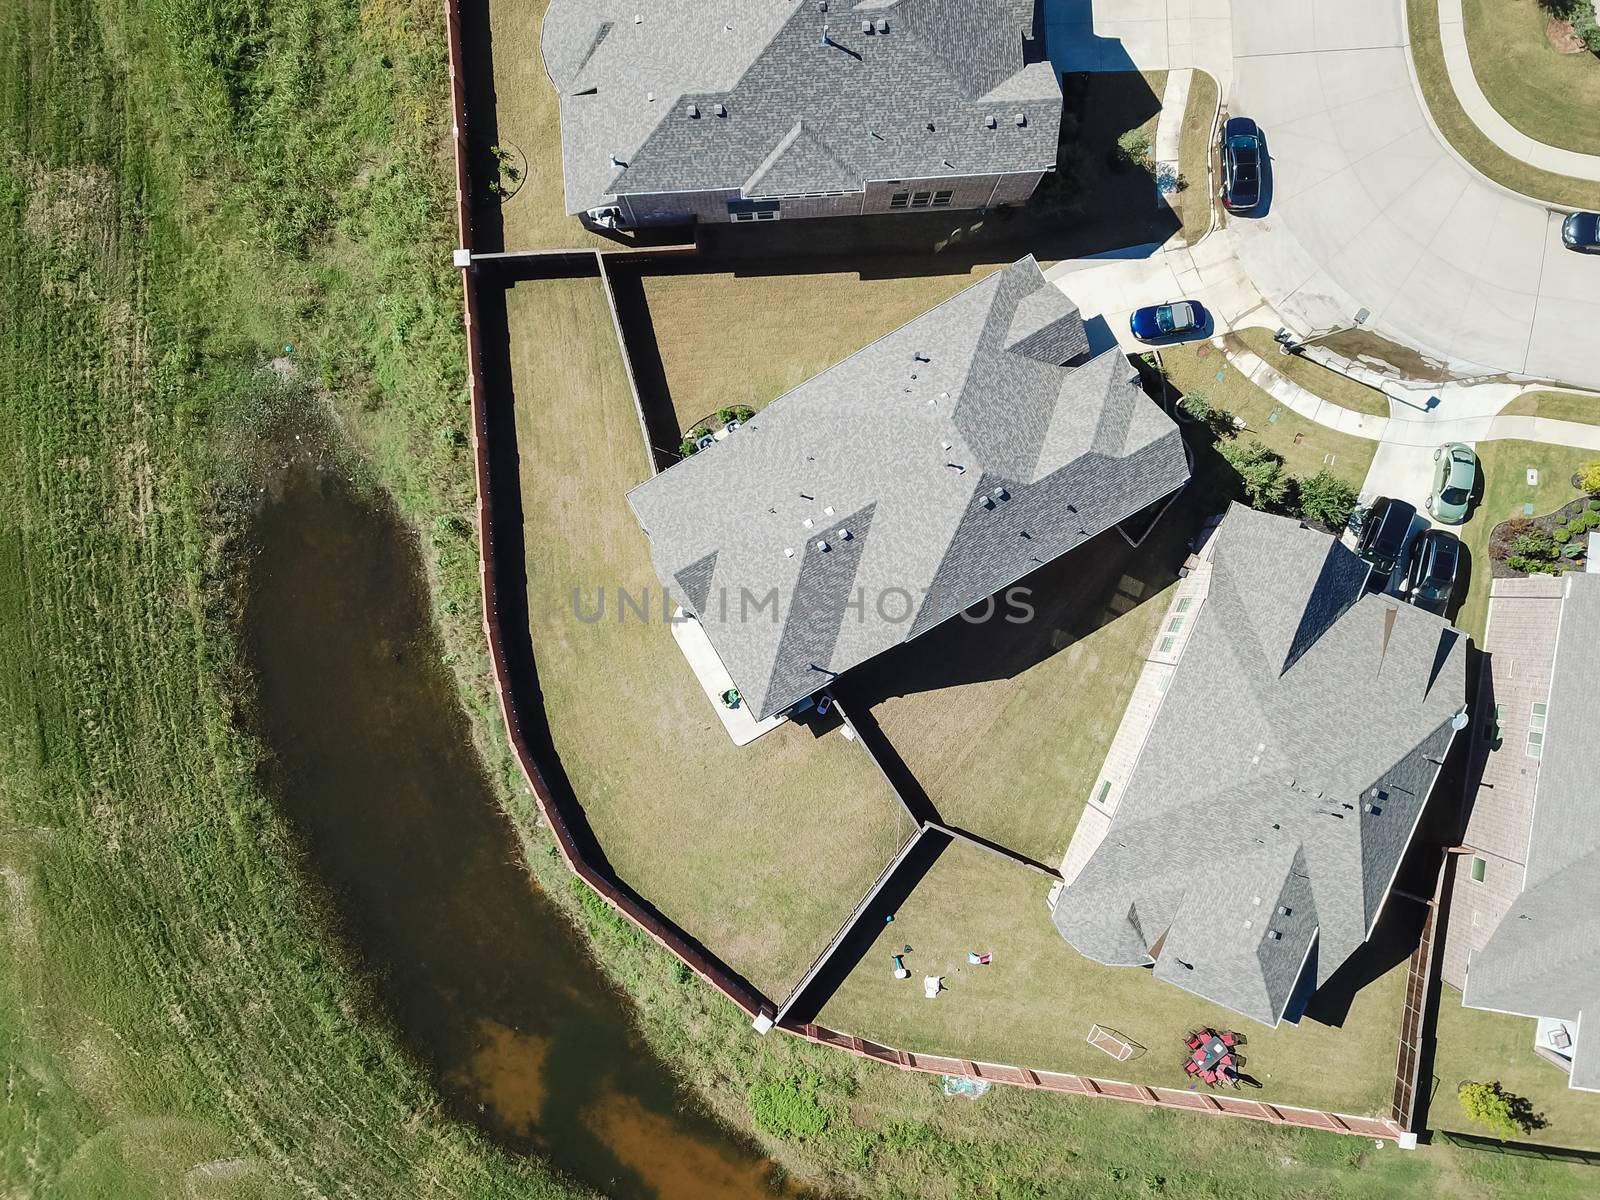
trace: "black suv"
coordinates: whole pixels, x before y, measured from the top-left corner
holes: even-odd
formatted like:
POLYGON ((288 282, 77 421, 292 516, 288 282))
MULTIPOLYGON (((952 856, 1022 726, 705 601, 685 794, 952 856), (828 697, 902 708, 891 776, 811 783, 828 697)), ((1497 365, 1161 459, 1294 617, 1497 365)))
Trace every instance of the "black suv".
POLYGON ((1408 575, 1407 599, 1410 604, 1441 616, 1445 616, 1459 572, 1461 542, 1452 534, 1439 528, 1431 528, 1420 535, 1413 547, 1408 575))
POLYGON ((1363 526, 1358 545, 1358 554, 1376 572, 1386 580, 1400 563, 1409 539, 1411 525, 1416 513, 1415 507, 1403 501, 1382 497, 1371 506, 1363 526))

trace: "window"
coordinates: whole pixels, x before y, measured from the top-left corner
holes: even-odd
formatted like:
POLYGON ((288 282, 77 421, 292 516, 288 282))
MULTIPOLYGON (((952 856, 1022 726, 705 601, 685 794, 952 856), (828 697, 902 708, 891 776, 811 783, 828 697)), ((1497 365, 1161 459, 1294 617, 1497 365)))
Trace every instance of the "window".
POLYGON ((890 200, 890 208, 906 208, 909 200, 909 192, 902 191, 893 193, 890 200))
POLYGON ((1471 877, 1474 882, 1483 882, 1485 877, 1486 865, 1486 860, 1481 857, 1475 857, 1472 859, 1471 872, 1471 877))
POLYGON ((735 222, 764 221, 776 220, 780 218, 780 203, 777 199, 757 200, 741 200, 728 201, 728 208, 731 220, 735 222))
POLYGON ((1181 616, 1174 616, 1169 623, 1168 628, 1168 633, 1178 633, 1182 628, 1185 618, 1181 616))
POLYGON ((1160 641, 1158 648, 1158 653, 1169 653, 1173 648, 1177 639, 1173 636, 1165 636, 1160 641))
POLYGON ((1536 702, 1531 705, 1526 751, 1528 756, 1536 759, 1541 757, 1548 707, 1546 703, 1536 702))
POLYGON ((934 192, 932 202, 933 206, 945 206, 950 204, 953 193, 951 190, 939 190, 934 192))
POLYGON ((929 205, 931 196, 930 192, 923 191, 914 193, 911 200, 911 207, 924 207, 929 205))
POLYGON ((1192 606, 1194 601, 1194 597, 1185 597, 1178 600, 1175 611, 1180 614, 1188 612, 1192 606))
POLYGON ((1095 799, 1096 804, 1104 805, 1111 789, 1111 782, 1107 780, 1102 783, 1097 793, 1095 799))

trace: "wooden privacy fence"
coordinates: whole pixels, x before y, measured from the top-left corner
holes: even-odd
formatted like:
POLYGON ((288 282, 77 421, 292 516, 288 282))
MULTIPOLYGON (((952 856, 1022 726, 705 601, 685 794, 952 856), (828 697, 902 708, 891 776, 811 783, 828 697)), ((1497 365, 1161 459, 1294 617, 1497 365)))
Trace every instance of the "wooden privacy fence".
POLYGON ((1409 963, 1397 1057, 1395 1089, 1392 1104, 1392 1119, 1403 1130, 1413 1133, 1428 999, 1431 990, 1435 958, 1434 943, 1445 882, 1450 863, 1448 854, 1442 855, 1433 895, 1428 905, 1420 937, 1409 963))
MULTIPOLYGON (((500 710, 513 754, 569 869, 614 908, 750 1017, 772 1017, 776 1011, 771 1002, 683 931, 648 908, 637 895, 591 865, 574 830, 585 822, 581 811, 569 813, 552 792, 526 736, 512 691, 512 678, 500 616, 500 579, 496 567, 495 482, 490 471, 488 398, 484 378, 476 270, 468 263, 463 268, 463 313, 466 332, 484 628, 500 710)), ((1402 1131, 1396 1120, 1349 1116, 1222 1095, 1165 1088, 923 1054, 893 1048, 816 1025, 783 1023, 775 1026, 786 1033, 908 1071, 930 1072, 1083 1096, 1116 1099, 1148 1106, 1251 1119, 1279 1125, 1382 1138, 1394 1138, 1402 1131)), ((459 248, 469 252, 473 249, 472 204, 459 0, 446 0, 459 248)), ((525 579, 507 579, 508 588, 525 588, 525 579)), ((507 538, 522 538, 521 528, 506 531, 507 538)))

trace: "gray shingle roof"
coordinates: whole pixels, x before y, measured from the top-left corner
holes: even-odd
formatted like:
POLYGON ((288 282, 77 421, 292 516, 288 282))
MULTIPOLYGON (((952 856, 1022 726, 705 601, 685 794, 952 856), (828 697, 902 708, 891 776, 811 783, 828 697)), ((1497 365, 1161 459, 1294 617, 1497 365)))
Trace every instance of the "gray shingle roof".
POLYGON ((678 600, 699 617, 724 664, 759 719, 819 690, 828 679, 949 618, 1172 491, 1187 481, 1187 462, 1178 428, 1139 388, 1129 361, 1114 349, 1072 368, 1038 356, 1046 343, 1082 357, 1086 348, 1079 312, 1028 258, 992 275, 779 398, 727 438, 630 491, 628 499, 648 536, 657 573, 678 600), (1030 353, 1007 346, 1024 307, 1030 353))
POLYGON ((1463 1001, 1469 1006, 1577 1022, 1580 1029, 1571 1080, 1573 1087, 1600 1089, 1600 1034, 1588 1028, 1600 1029, 1600 765, 1600 742, 1589 729, 1594 680, 1600 671, 1600 575, 1570 573, 1560 619, 1522 894, 1502 919, 1483 950, 1470 959, 1463 1001))
POLYGON ((1033 36, 1033 0, 832 0, 825 12, 813 0, 551 0, 542 29, 542 53, 560 100, 566 205, 573 214, 602 204, 617 194, 742 189, 748 196, 859 190, 866 180, 941 177, 1047 169, 1055 164, 1061 105, 1060 85, 1049 62, 1025 62, 1023 38, 1033 36))
POLYGON ((1161 978, 1268 1025, 1280 1021, 1309 955, 1320 986, 1369 935, 1453 735, 1452 720, 1464 704, 1466 638, 1439 618, 1394 599, 1363 593, 1366 566, 1336 540, 1291 520, 1233 506, 1215 534, 1210 587, 1102 845, 1058 899, 1053 921, 1066 940, 1090 958, 1113 965, 1150 965, 1161 978))

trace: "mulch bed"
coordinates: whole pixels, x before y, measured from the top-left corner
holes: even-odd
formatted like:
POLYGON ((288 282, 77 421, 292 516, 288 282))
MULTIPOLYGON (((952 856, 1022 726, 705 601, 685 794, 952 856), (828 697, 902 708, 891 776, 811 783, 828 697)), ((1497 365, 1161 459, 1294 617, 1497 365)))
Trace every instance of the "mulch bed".
POLYGON ((1571 22, 1567 20, 1552 18, 1548 23, 1546 29, 1546 37, 1552 48, 1563 55, 1573 55, 1586 52, 1588 48, 1583 40, 1575 31, 1571 22))
MULTIPOLYGON (((1525 578, 1528 573, 1515 570, 1506 565, 1505 559, 1511 552, 1511 546, 1517 537, 1539 530, 1552 533, 1559 527, 1558 518, 1566 518, 1568 524, 1585 511, 1591 498, 1581 494, 1560 508, 1542 516, 1515 517, 1497 524, 1491 532, 1489 543, 1489 555, 1493 578, 1525 578)), ((1562 558, 1559 564, 1566 570, 1585 570, 1586 557, 1581 555, 1575 558, 1562 558)), ((1571 541, 1587 546, 1588 531, 1574 533, 1571 541)), ((1600 532, 1599 526, 1592 532, 1600 532)))

